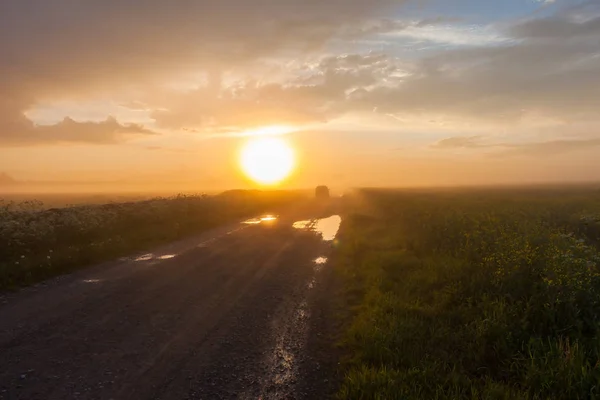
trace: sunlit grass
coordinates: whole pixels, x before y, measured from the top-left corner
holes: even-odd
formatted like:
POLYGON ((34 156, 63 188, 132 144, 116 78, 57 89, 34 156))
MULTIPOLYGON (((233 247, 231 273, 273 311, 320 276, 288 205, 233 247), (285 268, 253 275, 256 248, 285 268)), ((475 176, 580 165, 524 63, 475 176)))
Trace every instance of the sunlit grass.
POLYGON ((518 193, 480 193, 429 194, 366 191, 351 208, 355 214, 347 219, 340 251, 339 271, 343 274, 349 301, 355 311, 342 341, 349 356, 345 379, 338 395, 344 399, 581 399, 596 398, 600 389, 600 273, 600 255, 596 246, 600 231, 595 215, 600 215, 600 196, 596 193, 575 194, 546 192, 518 193))

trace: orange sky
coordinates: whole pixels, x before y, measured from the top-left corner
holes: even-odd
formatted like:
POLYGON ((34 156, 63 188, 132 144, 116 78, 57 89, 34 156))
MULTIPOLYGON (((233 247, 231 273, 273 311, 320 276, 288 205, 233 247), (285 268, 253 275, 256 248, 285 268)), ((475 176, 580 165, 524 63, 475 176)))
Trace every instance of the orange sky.
POLYGON ((282 133, 297 154, 297 169, 280 187, 306 187, 324 183, 334 186, 419 186, 600 180, 600 56, 600 4, 575 0, 552 1, 512 0, 496 5, 470 0, 457 0, 450 8, 440 0, 426 2, 381 0, 324 0, 316 3, 297 0, 154 1, 126 0, 91 1, 49 0, 44 2, 8 0, 0 5, 0 54, 0 101, 0 170, 25 187, 117 189, 213 190, 257 186, 245 178, 239 166, 239 149, 256 134, 282 133))

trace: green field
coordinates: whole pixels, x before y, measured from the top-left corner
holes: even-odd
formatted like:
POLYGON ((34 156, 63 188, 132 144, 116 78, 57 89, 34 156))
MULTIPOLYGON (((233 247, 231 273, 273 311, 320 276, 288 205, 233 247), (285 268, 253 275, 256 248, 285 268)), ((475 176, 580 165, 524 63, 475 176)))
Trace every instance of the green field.
POLYGON ((342 276, 348 319, 341 344, 346 356, 343 365, 345 376, 338 395, 341 399, 592 399, 600 396, 600 190, 589 188, 515 189, 445 191, 402 191, 362 190, 349 199, 337 260, 337 270, 342 276))
POLYGON ((178 239, 242 218, 273 211, 297 201, 302 195, 292 192, 231 191, 215 196, 182 196, 99 205, 92 204, 53 208, 36 201, 17 202, 0 200, 0 290, 17 288, 102 261, 106 261, 178 239))

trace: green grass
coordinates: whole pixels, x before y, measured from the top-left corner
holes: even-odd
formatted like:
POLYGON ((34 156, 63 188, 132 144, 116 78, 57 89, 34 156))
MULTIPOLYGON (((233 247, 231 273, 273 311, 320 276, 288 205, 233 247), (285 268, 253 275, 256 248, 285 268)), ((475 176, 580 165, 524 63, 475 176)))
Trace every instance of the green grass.
POLYGON ((300 195, 289 192, 231 191, 217 196, 179 196, 172 198, 160 198, 144 201, 98 205, 86 205, 49 209, 37 202, 9 203, 0 201, 0 290, 13 289, 30 284, 98 262, 110 260, 203 231, 207 229, 245 217, 276 210, 298 200, 300 195))
POLYGON ((338 394, 340 399, 591 399, 600 397, 600 255, 597 248, 599 235, 600 193, 592 191, 539 190, 534 191, 402 192, 369 190, 360 192, 350 200, 338 252, 338 270, 342 275, 351 316, 342 343, 349 357, 344 364, 345 378, 338 394))

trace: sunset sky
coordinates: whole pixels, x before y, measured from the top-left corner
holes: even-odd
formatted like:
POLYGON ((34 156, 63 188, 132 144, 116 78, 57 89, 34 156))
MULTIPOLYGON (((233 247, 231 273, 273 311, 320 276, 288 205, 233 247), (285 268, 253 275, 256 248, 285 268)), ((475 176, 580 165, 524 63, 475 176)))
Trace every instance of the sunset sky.
POLYGON ((0 172, 17 181, 38 185, 149 188, 213 190, 253 186, 240 172, 239 157, 245 142, 256 135, 279 134, 296 152, 296 170, 280 187, 306 187, 324 183, 334 186, 406 186, 600 180, 600 2, 567 0, 219 0, 4 0, 0 2, 0 172))

